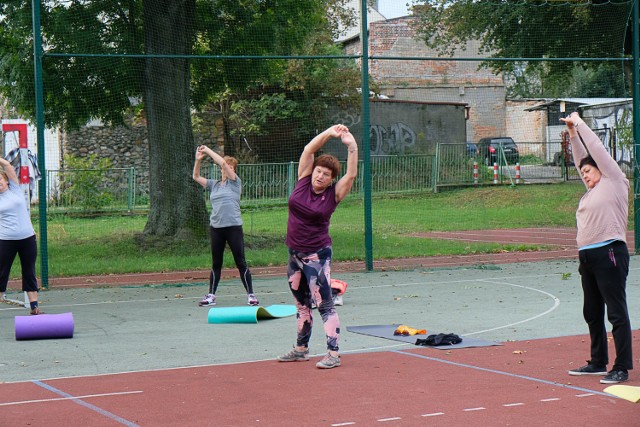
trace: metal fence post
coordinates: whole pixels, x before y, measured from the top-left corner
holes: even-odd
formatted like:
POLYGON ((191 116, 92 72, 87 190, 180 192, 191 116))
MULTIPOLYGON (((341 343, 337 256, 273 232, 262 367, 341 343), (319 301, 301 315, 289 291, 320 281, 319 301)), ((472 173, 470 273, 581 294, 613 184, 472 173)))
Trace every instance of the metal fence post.
POLYGON ((135 174, 135 170, 134 167, 130 167, 128 171, 128 211, 131 212, 133 211, 135 198, 135 182, 134 178, 135 174))
POLYGON ((433 158, 432 169, 432 177, 433 193, 437 193, 438 191, 437 187, 438 183, 438 177, 439 171, 438 169, 440 153, 440 146, 439 142, 436 146, 436 154, 433 158))
POLYGON ((289 161, 288 174, 288 178, 287 180, 288 184, 288 188, 287 199, 289 195, 290 196, 293 191, 295 184, 296 180, 294 178, 294 163, 292 160, 290 163, 289 161))

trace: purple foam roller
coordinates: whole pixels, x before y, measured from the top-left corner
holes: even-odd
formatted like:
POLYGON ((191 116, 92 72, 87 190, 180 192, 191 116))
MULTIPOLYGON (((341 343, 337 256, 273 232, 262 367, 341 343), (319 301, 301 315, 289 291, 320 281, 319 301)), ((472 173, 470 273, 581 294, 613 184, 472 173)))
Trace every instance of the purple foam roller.
POLYGON ((23 316, 15 316, 15 334, 16 340, 52 339, 57 338, 73 338, 74 324, 73 314, 69 312, 60 314, 46 314, 23 316))

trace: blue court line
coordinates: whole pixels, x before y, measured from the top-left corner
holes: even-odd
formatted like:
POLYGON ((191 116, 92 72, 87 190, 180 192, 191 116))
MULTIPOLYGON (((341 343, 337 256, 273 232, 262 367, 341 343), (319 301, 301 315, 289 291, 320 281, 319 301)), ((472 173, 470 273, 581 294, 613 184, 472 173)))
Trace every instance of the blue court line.
POLYGON ((517 378, 549 385, 561 387, 578 391, 601 395, 601 396, 612 397, 609 393, 602 392, 583 388, 546 380, 531 377, 492 369, 484 368, 477 366, 431 357, 399 350, 389 350, 392 352, 433 361, 476 370, 517 378))
POLYGON ((72 401, 78 404, 86 407, 104 416, 129 427, 141 427, 134 423, 124 419, 118 416, 100 408, 94 405, 88 403, 56 388, 48 385, 40 381, 32 381, 33 383, 54 393, 64 397, 68 398, 72 401))

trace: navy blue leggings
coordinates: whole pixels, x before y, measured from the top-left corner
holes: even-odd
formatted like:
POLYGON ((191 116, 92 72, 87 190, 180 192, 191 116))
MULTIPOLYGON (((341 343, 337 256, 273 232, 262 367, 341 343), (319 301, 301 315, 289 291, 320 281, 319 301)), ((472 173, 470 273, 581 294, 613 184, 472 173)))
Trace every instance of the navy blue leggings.
POLYGON ((26 292, 38 292, 38 286, 35 269, 37 256, 37 247, 36 236, 34 235, 28 238, 20 240, 0 240, 0 292, 6 292, 11 268, 17 254, 20 260, 22 272, 22 290, 26 292))

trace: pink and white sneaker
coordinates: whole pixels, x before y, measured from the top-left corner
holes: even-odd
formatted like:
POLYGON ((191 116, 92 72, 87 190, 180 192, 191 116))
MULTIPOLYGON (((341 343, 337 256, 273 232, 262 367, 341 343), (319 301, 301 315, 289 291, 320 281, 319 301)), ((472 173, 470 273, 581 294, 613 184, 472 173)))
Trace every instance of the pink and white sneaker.
POLYGON ((213 294, 208 294, 199 302, 199 306, 203 307, 206 306, 211 306, 216 305, 216 296, 213 294))

